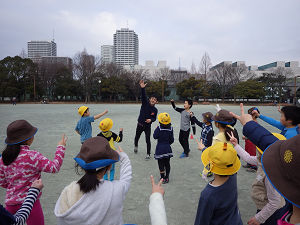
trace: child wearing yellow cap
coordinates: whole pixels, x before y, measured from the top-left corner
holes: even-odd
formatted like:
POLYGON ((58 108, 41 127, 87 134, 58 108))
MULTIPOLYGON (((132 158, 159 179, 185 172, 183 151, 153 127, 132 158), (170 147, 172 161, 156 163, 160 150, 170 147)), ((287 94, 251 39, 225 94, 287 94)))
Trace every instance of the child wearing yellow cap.
POLYGON ((94 116, 90 116, 90 112, 88 107, 86 106, 82 106, 78 108, 78 113, 81 117, 79 121, 77 123, 75 130, 80 136, 80 140, 82 145, 84 141, 92 137, 92 128, 91 123, 95 121, 94 120, 98 119, 104 115, 109 111, 107 110, 106 110, 103 112, 94 116))
POLYGON ((200 197, 195 221, 195 225, 211 224, 234 225, 242 225, 242 222, 237 203, 238 194, 237 191, 237 172, 240 168, 241 164, 236 152, 232 145, 222 142, 217 142, 216 144, 207 148, 202 154, 201 159, 203 164, 206 169, 214 174, 214 180, 207 184, 207 185, 202 192, 200 197))
MULTIPOLYGON (((123 128, 120 128, 119 135, 111 131, 111 129, 113 125, 113 121, 109 118, 106 118, 99 122, 99 127, 101 131, 97 136, 100 136, 105 138, 109 142, 110 146, 113 150, 117 150, 116 149, 114 145, 114 141, 118 143, 122 141, 123 135, 123 128)), ((110 170, 110 181, 113 181, 114 179, 115 168, 115 164, 112 164, 112 166, 110 170)), ((104 180, 108 180, 108 174, 107 172, 104 176, 104 180)))
POLYGON ((171 167, 170 166, 170 158, 173 157, 172 148, 171 150, 171 145, 174 141, 174 138, 173 129, 171 125, 171 119, 169 114, 165 112, 158 115, 159 125, 155 130, 153 136, 154 139, 157 139, 157 144, 155 153, 154 158, 159 161, 158 162, 158 163, 161 179, 163 179, 163 183, 168 183, 169 181, 169 176, 171 167))

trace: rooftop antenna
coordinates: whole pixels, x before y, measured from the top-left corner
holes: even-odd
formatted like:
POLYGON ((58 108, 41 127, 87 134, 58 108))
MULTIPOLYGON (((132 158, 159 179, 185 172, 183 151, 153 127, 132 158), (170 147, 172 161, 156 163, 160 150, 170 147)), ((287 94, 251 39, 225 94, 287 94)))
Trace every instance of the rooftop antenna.
POLYGON ((55 38, 54 40, 54 30, 53 28, 52 35, 52 40, 54 43, 55 38))
POLYGON ((180 56, 179 59, 179 72, 181 70, 180 61, 180 56))

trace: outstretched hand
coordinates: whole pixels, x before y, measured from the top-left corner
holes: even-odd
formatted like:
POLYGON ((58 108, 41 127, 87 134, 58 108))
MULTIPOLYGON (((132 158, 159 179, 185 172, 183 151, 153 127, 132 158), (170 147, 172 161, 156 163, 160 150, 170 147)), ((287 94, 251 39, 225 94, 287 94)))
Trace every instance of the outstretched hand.
POLYGON ((62 138, 61 139, 58 143, 58 145, 61 145, 66 146, 67 139, 68 139, 66 135, 64 134, 62 134, 62 138))
POLYGON ((231 135, 228 131, 227 133, 230 138, 230 142, 235 146, 239 143, 238 142, 236 138, 235 138, 233 133, 231 130, 231 135))
POLYGON ((152 187, 152 193, 153 193, 157 192, 162 194, 163 195, 164 195, 164 191, 165 192, 163 187, 161 186, 163 181, 163 179, 159 179, 161 180, 157 183, 159 184, 155 184, 153 176, 152 175, 150 176, 152 187))
POLYGON ((122 152, 124 152, 122 148, 119 146, 118 147, 119 150, 115 150, 120 154, 122 152))
POLYGON ((140 80, 140 82, 139 83, 141 88, 145 88, 147 84, 148 83, 144 83, 144 80, 140 80))
POLYGON ((35 180, 32 184, 31 187, 38 188, 36 189, 42 190, 42 189, 44 186, 41 179, 37 179, 39 180, 35 180))
POLYGON ((240 105, 241 115, 239 116, 232 112, 229 113, 235 118, 240 121, 243 126, 248 122, 253 120, 251 115, 249 114, 245 114, 244 111, 243 103, 240 103, 240 105))

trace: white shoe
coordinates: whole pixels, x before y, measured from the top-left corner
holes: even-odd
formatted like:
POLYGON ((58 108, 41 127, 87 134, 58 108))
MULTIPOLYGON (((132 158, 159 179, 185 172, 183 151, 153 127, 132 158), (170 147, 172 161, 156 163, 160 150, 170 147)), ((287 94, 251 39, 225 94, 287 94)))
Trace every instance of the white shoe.
POLYGON ((150 160, 151 158, 150 154, 149 156, 148 154, 145 158, 146 161, 150 160))

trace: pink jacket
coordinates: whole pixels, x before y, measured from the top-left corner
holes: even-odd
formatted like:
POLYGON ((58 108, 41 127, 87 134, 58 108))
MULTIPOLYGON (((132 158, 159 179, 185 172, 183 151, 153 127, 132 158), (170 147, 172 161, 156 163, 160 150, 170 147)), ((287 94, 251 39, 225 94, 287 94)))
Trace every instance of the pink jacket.
POLYGON ((59 145, 56 149, 55 156, 53 161, 51 161, 45 157, 39 152, 29 149, 29 146, 25 145, 21 145, 21 150, 18 156, 14 162, 7 166, 3 165, 2 157, 0 160, 0 186, 1 186, 7 189, 6 196, 5 205, 11 205, 22 204, 33 181, 39 179, 41 176, 41 172, 53 173, 57 173, 59 171, 63 161, 65 152, 65 146, 59 145))

